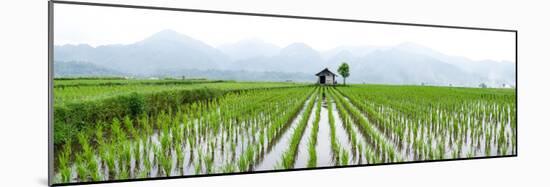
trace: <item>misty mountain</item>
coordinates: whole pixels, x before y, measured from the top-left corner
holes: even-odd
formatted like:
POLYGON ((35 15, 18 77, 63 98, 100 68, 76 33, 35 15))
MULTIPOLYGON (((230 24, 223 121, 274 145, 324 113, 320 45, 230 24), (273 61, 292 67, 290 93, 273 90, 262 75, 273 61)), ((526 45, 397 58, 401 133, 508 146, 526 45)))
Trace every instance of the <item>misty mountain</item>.
POLYGON ((159 69, 223 69, 227 58, 222 52, 202 42, 176 32, 171 30, 164 30, 136 43, 127 45, 105 45, 94 48, 84 45, 65 45, 59 47, 55 46, 54 53, 55 60, 64 61, 68 61, 72 60, 92 62, 98 65, 111 68, 115 70, 132 74, 147 74, 152 71, 159 69))
POLYGON ((404 43, 393 48, 396 50, 412 53, 425 56, 429 56, 436 59, 456 66, 462 70, 472 74, 478 77, 483 77, 487 79, 483 81, 489 82, 491 84, 499 84, 507 83, 505 84, 515 85, 515 76, 516 68, 514 62, 504 61, 485 60, 479 61, 474 61, 464 57, 446 55, 432 49, 419 45, 412 43, 404 43))
POLYGON ((279 50, 275 55, 269 56, 258 56, 232 62, 233 66, 232 70, 241 70, 265 72, 265 71, 272 72, 302 73, 313 74, 323 68, 324 64, 319 53, 309 46, 303 43, 293 43, 279 50))
POLYGON ((474 83, 483 82, 483 79, 463 70, 458 67, 439 60, 432 57, 420 55, 412 53, 404 52, 394 49, 382 50, 371 53, 362 58, 361 66, 350 72, 358 76, 350 77, 350 81, 356 81, 367 80, 374 83, 416 84, 421 83, 436 85, 446 85, 450 84, 459 85, 468 85, 474 83))
POLYGON ((229 57, 233 61, 244 60, 257 57, 270 57, 276 55, 281 48, 273 44, 267 43, 259 39, 246 39, 235 43, 229 44, 225 44, 218 47, 218 49, 229 57))
POLYGON ((350 55, 357 56, 364 56, 376 50, 384 49, 388 47, 372 46, 339 46, 332 49, 325 51, 322 52, 322 58, 326 60, 327 59, 331 58, 341 53, 349 53, 350 55))
MULTIPOLYGON (((347 62, 350 66, 351 75, 348 80, 357 83, 422 84, 474 86, 485 83, 491 86, 499 86, 503 84, 515 85, 515 64, 511 62, 502 62, 489 60, 475 61, 463 57, 449 56, 429 48, 411 43, 405 43, 400 45, 383 47, 369 46, 341 46, 322 52, 316 50, 304 43, 294 43, 281 48, 275 45, 256 39, 249 39, 230 44, 222 45, 217 48, 208 45, 201 41, 171 30, 164 30, 135 43, 126 45, 106 45, 94 47, 85 44, 79 45, 71 45, 55 46, 54 51, 55 63, 72 61, 87 62, 82 72, 97 73, 114 72, 137 76, 176 76, 197 77, 213 79, 224 79, 258 81, 315 81, 314 74, 326 67, 336 73, 337 67, 343 62, 347 62)), ((70 71, 60 71, 55 74, 61 76, 68 76, 70 71)), ((75 68, 80 66, 70 65, 75 68)))
POLYGON ((96 65, 91 63, 74 61, 65 62, 61 61, 55 61, 54 64, 54 76, 75 76, 79 77, 84 76, 120 76, 124 75, 123 73, 107 68, 96 65))

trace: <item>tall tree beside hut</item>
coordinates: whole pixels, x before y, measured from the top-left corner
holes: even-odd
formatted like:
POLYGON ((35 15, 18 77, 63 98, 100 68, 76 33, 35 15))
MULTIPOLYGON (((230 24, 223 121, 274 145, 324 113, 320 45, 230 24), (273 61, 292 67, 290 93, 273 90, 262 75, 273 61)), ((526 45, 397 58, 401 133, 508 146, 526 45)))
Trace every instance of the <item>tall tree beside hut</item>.
POLYGON ((343 77, 344 81, 344 85, 346 85, 346 78, 349 77, 350 73, 349 72, 349 65, 345 62, 344 62, 339 66, 338 71, 338 73, 343 77))

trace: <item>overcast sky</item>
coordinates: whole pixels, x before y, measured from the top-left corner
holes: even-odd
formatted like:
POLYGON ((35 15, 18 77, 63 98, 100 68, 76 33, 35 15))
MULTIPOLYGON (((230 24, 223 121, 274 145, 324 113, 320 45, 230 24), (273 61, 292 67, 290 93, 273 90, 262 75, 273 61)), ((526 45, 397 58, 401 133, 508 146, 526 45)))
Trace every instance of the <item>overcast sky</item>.
POLYGON ((232 43, 245 39, 256 38, 283 47, 295 42, 303 42, 316 49, 321 51, 344 45, 359 46, 363 45, 376 46, 390 46, 410 42, 432 48, 448 55, 461 56, 480 61, 485 59, 515 61, 515 43, 514 33, 506 32, 453 29, 390 25, 326 21, 263 17, 199 13, 135 9, 56 4, 54 22, 54 45, 73 44, 88 44, 94 46, 109 44, 129 44, 142 40, 155 33, 165 29, 171 29, 216 47, 223 44, 232 43))

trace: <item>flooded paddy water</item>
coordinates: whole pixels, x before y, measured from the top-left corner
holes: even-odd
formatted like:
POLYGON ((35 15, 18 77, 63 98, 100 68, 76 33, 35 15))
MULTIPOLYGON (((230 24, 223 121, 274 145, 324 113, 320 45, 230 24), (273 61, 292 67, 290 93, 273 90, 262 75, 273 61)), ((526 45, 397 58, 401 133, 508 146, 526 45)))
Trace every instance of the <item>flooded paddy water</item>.
POLYGON ((95 134, 99 137, 89 137, 97 148, 79 150, 79 153, 68 157, 55 156, 69 161, 66 167, 56 169, 57 178, 70 182, 138 178, 260 171, 280 169, 284 153, 290 149, 295 133, 302 133, 293 156, 293 168, 306 168, 311 157, 311 150, 316 154, 315 167, 346 165, 371 164, 383 162, 406 161, 504 155, 515 153, 515 121, 511 117, 514 112, 511 107, 493 106, 486 103, 467 104, 463 109, 453 111, 435 108, 420 108, 417 116, 407 114, 408 107, 384 100, 366 99, 357 102, 358 96, 351 94, 344 89, 321 87, 307 87, 269 91, 263 90, 232 95, 221 99, 195 105, 184 105, 183 109, 147 117, 147 122, 137 118, 129 125, 122 121, 120 129, 128 131, 117 138, 117 129, 107 129, 109 132, 95 134), (310 148, 310 142, 316 117, 315 110, 319 105, 318 130, 314 147, 310 148), (303 131, 297 132, 301 119, 308 118, 303 131), (306 107, 312 102, 313 111, 306 116, 306 107), (102 134, 113 136, 101 143, 102 134), (499 111, 485 114, 484 111, 499 111), (137 130, 130 129, 133 123, 137 130), (468 111, 473 107, 477 111, 468 111), (154 127, 142 127, 147 124, 154 127))

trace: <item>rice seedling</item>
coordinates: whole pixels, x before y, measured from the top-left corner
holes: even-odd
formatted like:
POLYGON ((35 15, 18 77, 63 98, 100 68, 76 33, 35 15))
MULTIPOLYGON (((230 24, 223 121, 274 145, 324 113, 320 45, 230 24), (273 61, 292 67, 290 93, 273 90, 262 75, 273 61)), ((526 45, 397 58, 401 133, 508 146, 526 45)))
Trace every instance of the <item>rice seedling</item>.
POLYGON ((93 156, 93 152, 91 147, 88 141, 88 138, 86 134, 81 132, 77 135, 78 139, 78 141, 82 150, 82 154, 87 157, 89 156, 93 156))
POLYGON ((130 172, 128 171, 128 167, 121 167, 115 178, 115 179, 120 180, 128 179, 130 176, 130 172))
POLYGON ((76 157, 76 167, 77 175, 80 181, 88 181, 89 179, 89 173, 86 161, 83 155, 78 154, 76 157))
POLYGON ((317 163, 317 155, 316 151, 317 139, 318 135, 320 118, 321 108, 321 99, 319 96, 317 99, 315 114, 315 117, 309 141, 308 148, 309 157, 307 165, 307 167, 316 167, 317 163))
POLYGON ((237 168, 234 164, 230 163, 226 163, 228 164, 223 165, 221 171, 221 172, 226 173, 232 173, 236 171, 237 169, 237 168))
POLYGON ((88 170, 89 170, 92 181, 99 181, 103 179, 102 175, 100 174, 100 170, 99 165, 94 155, 93 157, 89 158, 91 159, 87 161, 88 165, 88 170))
POLYGON ((63 150, 60 154, 58 158, 58 164, 60 177, 59 182, 63 182, 64 183, 69 182, 71 181, 72 169, 69 164, 70 160, 71 148, 71 142, 69 141, 64 145, 63 150))
POLYGON ((175 147, 177 160, 178 165, 183 165, 184 159, 184 155, 183 150, 181 145, 177 144, 176 145, 175 147))
POLYGON ((105 144, 105 142, 103 132, 104 134, 103 129, 103 125, 98 125, 97 129, 96 127, 95 136, 96 142, 98 145, 98 147, 100 147, 105 144))
POLYGON ((138 168, 139 165, 140 167, 140 163, 143 162, 143 159, 141 159, 141 149, 140 145, 141 145, 140 141, 137 141, 133 143, 132 148, 133 158, 135 161, 136 168, 138 168))
POLYGON ((172 167, 172 157, 167 154, 166 152, 167 151, 163 149, 162 146, 153 146, 155 158, 157 164, 164 174, 166 176, 170 176, 172 167))
POLYGON ((114 143, 115 142, 121 142, 125 140, 124 133, 120 126, 120 121, 116 118, 114 118, 112 123, 111 124, 111 135, 114 143))
POLYGON ((116 156, 114 155, 115 153, 112 147, 108 145, 106 145, 104 149, 104 154, 103 152, 102 158, 105 162, 107 166, 108 170, 109 176, 114 176, 116 173, 116 163, 115 158, 116 156))
POLYGON ((202 162, 201 164, 200 160, 196 160, 194 164, 194 169, 195 175, 197 175, 201 174, 202 168, 202 162))
POLYGON ((169 151, 172 143, 171 144, 172 140, 171 137, 169 133, 170 132, 165 132, 164 130, 161 134, 160 141, 161 139, 161 147, 163 151, 169 151))
POLYGON ((147 178, 149 174, 150 173, 146 170, 143 169, 139 171, 136 178, 147 178))
POLYGON ((130 135, 135 138, 139 137, 139 135, 137 131, 134 126, 132 119, 131 120, 130 116, 125 116, 123 120, 124 127, 128 133, 130 135))
POLYGON ((159 159, 160 161, 161 167, 166 176, 171 176, 172 162, 171 156, 168 156, 162 153, 159 155, 159 159))
POLYGON ((210 174, 214 172, 214 160, 212 156, 208 154, 208 155, 205 156, 204 162, 205 166, 205 170, 206 174, 210 174))
POLYGON ((121 149, 121 153, 119 161, 119 166, 121 166, 124 168, 125 168, 130 172, 129 170, 132 164, 132 158, 131 143, 127 142, 122 142, 120 147, 121 149))
POLYGON ((255 152, 254 146, 251 145, 247 147, 247 148, 241 155, 241 156, 238 161, 238 166, 240 171, 249 171, 254 163, 254 158, 255 152))
POLYGON ((147 147, 145 147, 143 153, 142 160, 143 158, 143 167, 145 167, 141 170, 147 173, 149 173, 152 168, 152 165, 150 155, 150 149, 147 147))
POLYGON ((342 154, 338 157, 342 159, 338 160, 340 161, 339 165, 344 166, 349 164, 349 156, 348 152, 343 149, 342 148, 339 152, 342 154))

